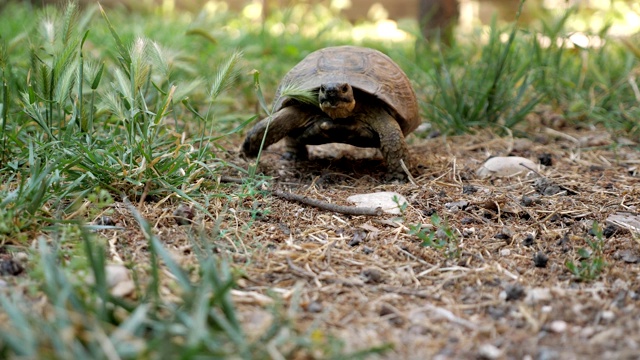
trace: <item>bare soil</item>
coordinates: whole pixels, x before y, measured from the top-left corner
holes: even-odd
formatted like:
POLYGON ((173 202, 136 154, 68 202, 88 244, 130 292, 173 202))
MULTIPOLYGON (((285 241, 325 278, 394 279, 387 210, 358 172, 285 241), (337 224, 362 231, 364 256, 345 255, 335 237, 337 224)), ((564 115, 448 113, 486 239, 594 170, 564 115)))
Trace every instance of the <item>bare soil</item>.
MULTIPOLYGON (((606 222, 610 215, 622 212, 637 214, 640 203, 639 167, 640 153, 624 139, 618 139, 600 129, 552 128, 533 120, 526 139, 483 132, 471 135, 422 139, 412 135, 408 139, 413 159, 415 184, 383 183, 384 166, 378 151, 331 145, 312 149, 310 162, 293 162, 280 159, 283 146, 275 145, 265 153, 258 171, 274 177, 270 187, 345 206, 348 195, 381 191, 397 191, 409 200, 404 215, 349 216, 270 196, 268 191, 250 198, 242 198, 238 184, 222 184, 215 191, 224 191, 232 198, 212 198, 208 210, 219 219, 206 218, 196 210, 193 226, 179 226, 172 215, 179 203, 170 201, 148 202, 140 207, 166 245, 185 266, 194 263, 189 236, 197 226, 219 234, 214 247, 241 275, 233 296, 249 336, 258 337, 273 320, 270 309, 275 294, 301 331, 316 325, 319 334, 336 336, 352 351, 390 343, 394 348, 378 357, 391 359, 462 358, 499 359, 637 359, 640 355, 640 235, 606 222), (597 239, 591 232, 594 220, 604 229, 603 270, 594 281, 583 281, 568 270, 566 261, 580 262, 579 248, 590 249, 586 241, 597 239), (475 172, 489 156, 522 156, 541 164, 537 173, 507 178, 478 178, 475 172), (433 213, 439 214, 458 240, 459 255, 425 245, 409 228, 416 225, 430 226, 433 213)), ((124 207, 117 207, 113 219, 128 230, 105 233, 113 260, 144 264, 147 249, 144 237, 124 207)), ((246 168, 247 162, 232 152, 226 160, 246 168)))
POLYGON ((489 133, 425 140, 409 138, 415 168, 416 184, 382 184, 384 169, 378 153, 332 145, 315 151, 310 162, 296 164, 279 159, 279 147, 271 148, 260 170, 275 177, 274 187, 328 202, 349 205, 345 200, 351 194, 394 190, 410 200, 404 216, 347 216, 269 197, 263 203, 271 210, 254 224, 244 243, 250 260, 242 260, 246 278, 241 283, 242 310, 248 314, 263 312, 263 304, 246 301, 252 292, 263 294, 274 290, 290 301, 299 295, 301 310, 295 314, 301 325, 319 321, 320 327, 358 348, 389 342, 395 346, 385 357, 411 359, 458 358, 571 359, 575 358, 638 359, 640 355, 640 247, 638 234, 607 223, 607 216, 620 212, 637 212, 640 202, 639 153, 628 146, 615 146, 612 137, 599 129, 552 129, 542 126, 533 131, 531 139, 495 136, 489 133), (592 223, 596 220, 604 230, 603 257, 607 265, 594 281, 582 281, 567 270, 566 261, 580 262, 578 248, 589 248, 586 240, 593 240, 592 223), (542 163, 538 174, 520 177, 479 179, 474 172, 490 156, 519 155, 542 163), (409 228, 412 224, 430 224, 430 215, 435 212, 449 224, 459 240, 460 256, 452 256, 444 249, 425 247, 409 228), (546 191, 546 187, 555 185, 558 191, 546 191))

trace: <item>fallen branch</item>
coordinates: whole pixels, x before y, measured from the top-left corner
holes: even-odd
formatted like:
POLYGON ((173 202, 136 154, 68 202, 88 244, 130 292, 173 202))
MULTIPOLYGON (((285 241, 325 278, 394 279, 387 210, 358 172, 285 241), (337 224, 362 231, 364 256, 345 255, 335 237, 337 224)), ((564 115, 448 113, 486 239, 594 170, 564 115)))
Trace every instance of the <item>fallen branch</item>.
MULTIPOLYGON (((338 205, 323 201, 310 198, 292 193, 275 190, 267 190, 274 196, 279 197, 289 201, 299 202, 307 205, 319 208, 323 210, 335 212, 350 215, 355 215, 378 216, 382 215, 383 211, 381 207, 374 208, 338 205)), ((219 178, 219 182, 242 184, 244 179, 227 176, 222 176, 219 178)))
POLYGON ((336 212, 349 215, 357 215, 378 216, 383 214, 381 207, 373 208, 338 205, 319 200, 314 199, 292 193, 275 190, 271 190, 272 195, 291 201, 299 202, 308 205, 316 207, 324 210, 336 212))

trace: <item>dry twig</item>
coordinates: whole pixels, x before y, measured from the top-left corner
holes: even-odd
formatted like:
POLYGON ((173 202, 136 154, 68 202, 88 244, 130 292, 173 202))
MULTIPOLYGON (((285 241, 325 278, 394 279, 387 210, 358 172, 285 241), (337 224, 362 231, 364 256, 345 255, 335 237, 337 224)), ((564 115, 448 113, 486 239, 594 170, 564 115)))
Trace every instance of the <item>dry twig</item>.
MULTIPOLYGON (((375 208, 350 206, 339 205, 299 195, 293 193, 276 190, 271 190, 270 193, 274 196, 282 198, 286 200, 298 202, 325 210, 350 215, 379 216, 383 214, 383 210, 379 207, 375 208)), ((241 184, 245 182, 241 179, 227 176, 223 176, 218 179, 222 182, 241 184)))
POLYGON ((294 201, 319 208, 324 210, 341 213, 349 215, 360 215, 377 216, 382 215, 383 211, 380 207, 374 208, 370 208, 338 205, 319 200, 313 199, 292 193, 276 190, 271 191, 272 195, 291 201, 294 201))

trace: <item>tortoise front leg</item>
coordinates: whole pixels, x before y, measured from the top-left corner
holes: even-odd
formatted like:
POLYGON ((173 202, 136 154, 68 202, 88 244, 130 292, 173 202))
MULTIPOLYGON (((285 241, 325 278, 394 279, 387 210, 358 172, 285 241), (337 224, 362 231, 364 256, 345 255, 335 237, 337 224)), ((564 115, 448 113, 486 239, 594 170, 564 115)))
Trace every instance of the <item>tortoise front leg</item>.
POLYGON ((403 180, 407 178, 401 163, 401 159, 407 168, 411 168, 411 163, 408 150, 403 133, 397 121, 387 112, 381 109, 372 109, 363 113, 362 121, 366 122, 379 136, 381 152, 386 162, 388 170, 387 179, 392 180, 396 179, 403 180))
POLYGON ((317 115, 312 110, 304 106, 297 105, 286 107, 276 112, 270 117, 261 120, 249 131, 242 146, 242 151, 246 156, 253 157, 257 156, 266 130, 267 132, 264 144, 265 148, 288 136, 294 130, 305 126, 312 117, 317 115))

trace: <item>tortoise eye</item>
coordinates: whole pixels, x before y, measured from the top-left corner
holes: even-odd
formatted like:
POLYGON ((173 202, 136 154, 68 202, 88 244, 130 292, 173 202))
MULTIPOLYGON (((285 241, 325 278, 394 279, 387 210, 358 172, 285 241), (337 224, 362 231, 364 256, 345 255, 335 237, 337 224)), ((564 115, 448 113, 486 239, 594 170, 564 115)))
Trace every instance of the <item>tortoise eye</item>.
POLYGON ((348 91, 348 84, 347 86, 346 84, 342 86, 341 90, 344 94, 345 93, 348 91))
POLYGON ((326 90, 326 89, 324 85, 321 85, 320 88, 320 92, 325 92, 326 90))

